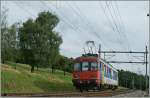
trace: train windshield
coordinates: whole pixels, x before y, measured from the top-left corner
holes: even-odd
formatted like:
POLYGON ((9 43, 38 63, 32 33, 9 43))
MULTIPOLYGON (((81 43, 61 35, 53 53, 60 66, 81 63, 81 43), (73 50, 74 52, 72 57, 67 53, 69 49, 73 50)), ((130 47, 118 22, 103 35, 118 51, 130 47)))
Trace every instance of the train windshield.
POLYGON ((88 71, 89 69, 89 63, 87 62, 83 62, 82 65, 82 71, 88 71))
POLYGON ((97 62, 83 62, 81 63, 75 63, 74 67, 74 71, 91 71, 89 70, 94 71, 98 70, 98 66, 97 62), (80 66, 80 64, 81 64, 81 65, 80 66))
POLYGON ((97 70, 98 68, 98 66, 96 62, 91 62, 91 70, 97 70))

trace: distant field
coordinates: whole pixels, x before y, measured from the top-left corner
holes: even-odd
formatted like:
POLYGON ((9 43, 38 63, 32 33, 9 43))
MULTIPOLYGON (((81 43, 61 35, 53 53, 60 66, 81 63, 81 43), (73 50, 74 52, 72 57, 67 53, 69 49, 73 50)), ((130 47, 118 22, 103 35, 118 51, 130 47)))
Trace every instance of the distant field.
POLYGON ((30 72, 30 66, 28 65, 20 64, 16 64, 16 69, 14 69, 13 64, 5 65, 7 64, 2 64, 1 69, 2 67, 1 78, 1 92, 4 93, 16 93, 14 92, 20 93, 43 92, 60 91, 73 91, 76 89, 73 87, 72 80, 70 72, 69 74, 68 72, 66 76, 63 75, 63 71, 57 70, 56 71, 56 72, 52 74, 50 71, 50 69, 39 69, 39 71, 36 71, 33 73, 30 72))

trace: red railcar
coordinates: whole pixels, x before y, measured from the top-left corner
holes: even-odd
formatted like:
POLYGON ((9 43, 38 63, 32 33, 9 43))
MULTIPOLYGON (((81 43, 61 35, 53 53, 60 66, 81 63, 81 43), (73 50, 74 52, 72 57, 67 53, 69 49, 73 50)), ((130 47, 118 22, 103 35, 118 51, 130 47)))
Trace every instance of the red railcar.
POLYGON ((116 74, 117 72, 114 68, 102 60, 99 59, 97 54, 85 54, 87 55, 83 55, 80 57, 76 58, 74 62, 75 62, 74 67, 73 76, 73 80, 72 80, 74 85, 76 88, 81 90, 82 91, 84 89, 88 90, 91 89, 95 88, 99 89, 107 85, 108 86, 112 88, 117 87, 118 83, 117 82, 118 75, 116 74))

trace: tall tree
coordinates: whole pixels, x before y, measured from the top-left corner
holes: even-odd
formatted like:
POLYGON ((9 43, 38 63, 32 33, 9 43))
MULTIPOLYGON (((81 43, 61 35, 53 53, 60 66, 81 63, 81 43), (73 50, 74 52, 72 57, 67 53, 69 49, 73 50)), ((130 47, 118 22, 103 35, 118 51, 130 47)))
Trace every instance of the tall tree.
POLYGON ((2 63, 4 63, 6 56, 5 58, 6 54, 5 56, 6 52, 6 45, 5 47, 6 43, 6 39, 7 27, 7 11, 9 10, 3 7, 1 13, 1 53, 2 59, 2 63))
POLYGON ((51 66, 51 68, 54 62, 54 56, 57 54, 59 54, 59 47, 62 42, 62 41, 61 37, 57 33, 53 31, 54 27, 58 24, 59 20, 56 15, 51 14, 53 13, 47 12, 40 12, 36 20, 35 21, 31 19, 30 19, 24 23, 23 22, 23 26, 20 29, 19 35, 20 37, 20 45, 22 53, 22 54, 24 57, 24 62, 25 62, 31 65, 31 72, 33 72, 35 66, 51 66))
POLYGON ((73 59, 71 59, 67 57, 61 55, 59 56, 58 65, 60 66, 57 66, 58 68, 63 70, 64 71, 64 75, 66 75, 66 70, 68 72, 72 72, 73 68, 73 59))
POLYGON ((17 43, 16 41, 17 37, 16 39, 17 35, 16 37, 17 29, 17 25, 19 24, 16 24, 16 23, 9 27, 7 25, 7 13, 8 9, 4 8, 3 8, 1 16, 1 39, 2 37, 1 44, 2 48, 0 49, 2 49, 1 54, 2 52, 2 62, 5 63, 5 61, 11 61, 15 62, 16 60, 17 55, 16 54, 16 43, 17 43))

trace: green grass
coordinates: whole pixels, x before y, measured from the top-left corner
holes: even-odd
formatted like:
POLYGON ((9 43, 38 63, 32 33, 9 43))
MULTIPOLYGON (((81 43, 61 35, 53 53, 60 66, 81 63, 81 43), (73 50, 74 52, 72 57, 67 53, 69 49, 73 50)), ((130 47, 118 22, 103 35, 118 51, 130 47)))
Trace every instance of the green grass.
POLYGON ((32 93, 41 92, 46 92, 63 91, 73 91, 76 89, 73 87, 71 75, 70 73, 67 73, 65 77, 63 74, 63 71, 57 70, 53 73, 50 72, 50 69, 40 69, 37 71, 36 71, 33 73, 30 72, 30 67, 29 65, 21 64, 16 64, 10 63, 7 65, 2 65, 1 80, 1 92, 4 93, 14 93, 12 92, 21 93, 29 93, 34 92, 32 93), (14 65, 16 65, 16 69, 14 69, 14 65))

